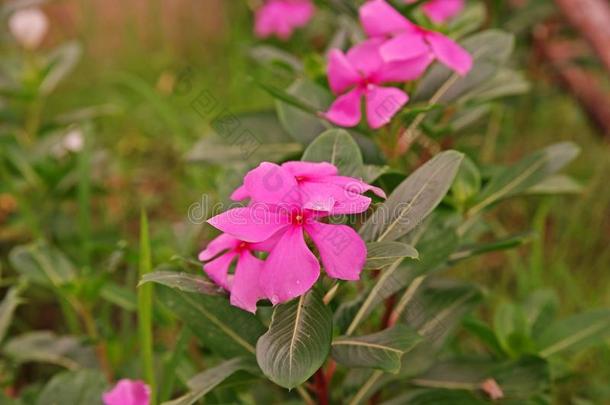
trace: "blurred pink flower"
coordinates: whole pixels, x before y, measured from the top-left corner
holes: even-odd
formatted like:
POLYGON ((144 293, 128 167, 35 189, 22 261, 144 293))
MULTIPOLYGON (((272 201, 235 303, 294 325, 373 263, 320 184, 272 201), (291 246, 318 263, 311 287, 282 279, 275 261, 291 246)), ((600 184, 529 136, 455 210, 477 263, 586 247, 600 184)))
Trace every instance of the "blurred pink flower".
POLYGON ((364 96, 367 122, 370 127, 374 129, 380 128, 390 122, 391 118, 408 102, 408 95, 400 89, 395 87, 383 87, 382 85, 389 82, 400 82, 417 79, 425 70, 432 60, 431 54, 423 53, 411 59, 392 62, 386 62, 381 58, 380 47, 385 41, 381 38, 374 38, 365 41, 351 48, 346 54, 336 49, 330 51, 327 71, 330 88, 338 97, 325 114, 326 118, 335 124, 347 127, 353 127, 361 121, 361 101, 364 96))
POLYGON ((274 35, 283 40, 289 39, 292 35, 295 29, 305 26, 309 22, 313 15, 315 10, 311 0, 268 0, 255 12, 255 34, 261 38, 265 38, 274 35))
MULTIPOLYGON (((318 165, 306 163, 281 166, 269 162, 265 162, 246 175, 245 186, 238 197, 249 196, 252 200, 248 207, 231 209, 208 220, 208 223, 239 240, 251 243, 263 243, 272 246, 260 272, 259 285, 267 298, 274 304, 285 302, 309 291, 320 275, 320 264, 305 242, 305 233, 309 236, 317 249, 326 272, 330 277, 345 280, 358 280, 366 258, 366 245, 359 235, 349 226, 329 224, 320 221, 329 215, 329 211, 306 207, 308 199, 295 177, 294 170, 310 174, 316 173, 314 178, 323 178, 331 173, 332 164, 318 165)), ((369 207, 369 202, 353 208, 358 212, 369 207)), ((331 194, 337 192, 335 188, 322 186, 322 190, 326 190, 331 194)), ((365 184, 356 179, 353 179, 356 184, 365 184)), ((321 191, 319 198, 324 198, 321 191)), ((340 180, 334 184, 342 184, 340 180)))
POLYGON ((470 71, 473 63, 471 55, 463 48, 451 39, 440 33, 422 28, 412 23, 403 16, 384 0, 371 0, 363 5, 360 9, 360 19, 366 33, 371 37, 391 38, 380 46, 379 51, 384 61, 389 62, 404 61, 432 53, 436 59, 459 74, 464 75, 470 71))
POLYGON ((42 42, 48 30, 49 22, 47 16, 38 8, 31 7, 17 10, 11 15, 8 23, 10 32, 19 44, 26 49, 31 50, 36 49, 42 42))
POLYGON ((231 198, 237 202, 248 198, 255 202, 261 202, 278 203, 274 199, 277 195, 284 200, 297 198, 304 208, 316 211, 325 211, 331 214, 350 214, 364 212, 371 203, 371 199, 360 194, 370 191, 385 199, 385 193, 379 188, 367 184, 358 179, 339 175, 337 168, 332 164, 325 162, 318 163, 295 161, 285 163, 280 166, 264 162, 247 174, 244 179, 244 184, 234 191, 231 198), (269 193, 270 185, 278 189, 278 193, 269 193))
MULTIPOLYGON (((465 4, 465 0, 431 0, 424 3, 422 7, 424 12, 433 23, 440 24, 444 23, 456 16, 464 9, 465 4)), ((406 4, 414 3, 418 0, 405 0, 406 4)))
POLYGON ((265 297, 259 283, 259 279, 262 268, 263 262, 252 253, 256 250, 261 251, 268 250, 264 245, 245 242, 226 234, 222 234, 209 243, 206 248, 199 255, 199 260, 207 262, 204 266, 204 271, 214 282, 230 292, 230 300, 231 304, 250 312, 256 312, 256 302, 265 297), (229 267, 234 260, 236 263, 234 275, 229 275, 229 267))
POLYGON ((103 394, 102 398, 105 405, 149 405, 150 389, 143 381, 138 380, 120 379, 113 389, 103 394))

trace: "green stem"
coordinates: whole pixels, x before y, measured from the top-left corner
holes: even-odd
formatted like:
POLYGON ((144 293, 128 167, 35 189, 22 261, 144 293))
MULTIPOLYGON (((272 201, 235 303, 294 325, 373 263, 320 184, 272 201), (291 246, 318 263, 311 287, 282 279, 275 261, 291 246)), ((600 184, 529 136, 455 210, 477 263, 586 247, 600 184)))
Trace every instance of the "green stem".
MULTIPOLYGON (((153 354, 153 334, 152 316, 153 294, 153 283, 148 283, 138 287, 138 321, 141 361, 142 368, 145 380, 149 385, 151 393, 150 404, 156 405, 156 391, 155 374, 153 354)), ((143 209, 141 213, 140 238, 139 273, 141 277, 152 271, 148 223, 147 217, 143 209)))
POLYGON ((170 399, 172 393, 176 375, 175 371, 191 337, 190 331, 186 328, 182 328, 179 336, 172 352, 171 356, 168 360, 164 368, 163 375, 163 383, 160 388, 159 399, 159 403, 162 403, 170 399))

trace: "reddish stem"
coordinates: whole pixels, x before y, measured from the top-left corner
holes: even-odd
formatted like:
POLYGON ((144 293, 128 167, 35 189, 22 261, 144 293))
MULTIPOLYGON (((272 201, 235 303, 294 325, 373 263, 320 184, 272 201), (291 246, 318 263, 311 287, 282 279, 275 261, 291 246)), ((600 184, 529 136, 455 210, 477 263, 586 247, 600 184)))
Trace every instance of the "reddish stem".
POLYGON ((314 374, 315 387, 318 399, 318 405, 329 405, 328 384, 327 378, 322 367, 314 374))

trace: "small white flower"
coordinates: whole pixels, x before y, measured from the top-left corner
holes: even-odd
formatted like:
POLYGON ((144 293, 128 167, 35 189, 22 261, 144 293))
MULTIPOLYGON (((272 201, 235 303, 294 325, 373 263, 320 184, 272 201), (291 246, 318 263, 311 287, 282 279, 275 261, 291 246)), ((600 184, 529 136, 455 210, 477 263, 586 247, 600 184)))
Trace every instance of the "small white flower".
POLYGON ((48 30, 49 21, 46 15, 38 8, 31 7, 33 8, 25 8, 18 10, 12 14, 9 20, 9 27, 10 31, 18 43, 23 47, 30 50, 36 49, 41 43, 48 30))
POLYGON ((82 150, 84 146, 84 139, 80 130, 74 129, 69 132, 63 139, 63 145, 66 150, 74 153, 78 152, 82 150))

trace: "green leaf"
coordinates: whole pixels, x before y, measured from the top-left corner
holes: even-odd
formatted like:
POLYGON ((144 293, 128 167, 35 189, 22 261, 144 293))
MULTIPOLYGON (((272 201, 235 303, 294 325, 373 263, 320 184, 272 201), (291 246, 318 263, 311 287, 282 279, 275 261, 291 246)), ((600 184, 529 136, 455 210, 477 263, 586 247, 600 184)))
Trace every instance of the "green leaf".
POLYGON ((18 363, 35 362, 48 363, 58 365, 72 370, 84 367, 96 367, 96 359, 92 348, 83 345, 77 337, 71 336, 58 336, 49 331, 35 331, 16 336, 8 340, 3 350, 6 356, 18 363))
POLYGON ((358 146, 351 136, 347 131, 340 129, 330 129, 319 135, 306 149, 302 157, 302 161, 319 162, 328 162, 334 165, 338 168, 341 175, 359 178, 363 177, 363 162, 362 155, 358 146))
POLYGON ((367 243, 367 259, 363 269, 367 270, 376 269, 381 269, 391 265, 393 263, 402 258, 418 259, 418 251, 412 246, 401 242, 389 241, 384 241, 380 242, 373 242, 367 243))
POLYGON ((362 178, 365 183, 372 183, 389 170, 389 166, 366 165, 366 163, 363 167, 363 173, 362 178))
MULTIPOLYGON (((307 79, 301 78, 296 80, 276 102, 277 115, 282 125, 293 139, 304 145, 308 145, 322 132, 333 127, 330 123, 320 117, 319 113, 325 111, 333 100, 333 95, 325 88, 307 79)), ((369 138, 354 130, 347 130, 359 146, 366 161, 370 163, 380 163, 384 161, 378 146, 369 138)))
POLYGON ((9 254, 9 261, 13 268, 27 279, 33 283, 45 286, 59 287, 73 281, 76 277, 76 269, 70 260, 59 250, 49 245, 43 241, 15 247, 9 254))
POLYGON ((243 358, 236 358, 224 362, 212 368, 206 370, 193 377, 186 383, 190 391, 186 394, 174 400, 165 402, 161 405, 191 405, 195 403, 230 376, 240 370, 249 370, 256 369, 256 365, 250 360, 243 358))
POLYGON ((452 263, 482 254, 491 252, 511 249, 527 243, 532 239, 533 235, 531 232, 527 232, 490 242, 463 246, 457 251, 450 256, 450 260, 452 263))
POLYGON ((13 319, 14 313, 17 308, 22 302, 22 300, 19 295, 20 293, 20 287, 11 287, 8 291, 0 304, 0 343, 3 341, 7 331, 13 319))
POLYGON ((546 361, 537 357, 527 356, 514 361, 506 361, 499 363, 482 358, 460 358, 442 361, 436 364, 425 373, 411 381, 418 386, 458 390, 478 391, 485 380, 492 379, 497 383, 504 395, 503 399, 508 401, 522 399, 528 399, 535 395, 543 393, 547 390, 550 382, 549 368, 546 361))
POLYGON ((583 189, 582 185, 571 177, 566 175, 559 174, 547 178, 525 191, 528 194, 576 194, 581 193, 583 189))
POLYGON ((279 65, 288 67, 291 70, 295 72, 301 72, 303 69, 303 64, 299 59, 292 54, 274 46, 264 45, 261 45, 250 48, 249 55, 251 58, 265 66, 270 67, 274 65, 279 65))
POLYGON ((229 114, 216 119, 211 124, 211 130, 203 136, 186 156, 187 161, 196 163, 201 162, 224 164, 228 162, 248 162, 257 163, 262 160, 273 161, 279 161, 291 155, 301 152, 302 146, 294 141, 282 127, 273 111, 264 111, 240 114, 229 114))
POLYGON ((534 351, 533 345, 529 333, 529 328, 527 323, 526 316, 521 307, 511 303, 504 303, 497 308, 494 317, 494 329, 499 342, 506 353, 515 356, 534 351))
POLYGON ((262 323, 253 315, 240 309, 230 305, 227 298, 203 295, 198 293, 190 293, 162 286, 155 290, 159 300, 165 305, 179 318, 185 323, 202 344, 211 350, 225 357, 232 357, 246 355, 255 353, 255 344, 259 336, 263 334, 265 329, 262 323))
POLYGON ((404 317, 408 325, 416 329, 419 334, 433 342, 439 347, 450 336, 466 314, 470 312, 482 299, 482 293, 478 287, 471 284, 445 279, 433 279, 421 286, 418 292, 404 312, 404 317))
POLYGON ((73 42, 68 42, 56 48, 47 56, 49 67, 49 69, 41 84, 40 89, 42 94, 47 95, 51 93, 63 79, 65 79, 73 70, 80 59, 82 52, 82 47, 77 41, 71 41, 73 42))
POLYGON ((501 171, 492 177, 492 178, 474 202, 469 211, 470 215, 477 213, 486 207, 500 200, 517 195, 526 191, 560 170, 576 157, 579 153, 579 147, 570 142, 562 142, 548 147, 534 153, 526 157, 514 165, 501 171))
POLYGON ((498 98, 522 94, 527 92, 530 88, 530 85, 523 75, 510 69, 502 68, 497 73, 492 79, 485 82, 460 98, 460 102, 463 103, 473 100, 477 103, 482 103, 491 101, 498 98))
POLYGON ((330 349, 332 333, 332 313, 324 304, 318 291, 314 289, 308 293, 287 303, 277 306, 274 311, 269 329, 258 341, 256 348, 256 355, 258 363, 261 369, 268 378, 280 386, 291 389, 306 381, 324 362, 330 349))
POLYGON ((548 363, 543 359, 533 356, 526 356, 514 361, 510 361, 498 366, 491 370, 490 375, 495 379, 502 389, 507 400, 513 399, 518 400, 529 399, 535 395, 544 393, 548 391, 551 380, 550 372, 548 363))
POLYGON ((479 191, 481 187, 481 175, 477 167, 471 159, 467 156, 463 159, 451 189, 451 193, 459 207, 463 207, 465 203, 474 197, 479 191))
POLYGON ((528 296, 523 305, 523 307, 532 336, 536 337, 543 333, 554 319, 560 304, 559 298, 553 290, 543 289, 534 292, 528 296))
POLYGON ((107 390, 107 383, 102 373, 94 370, 82 370, 74 372, 65 372, 57 374, 46 384, 38 396, 37 405, 102 405, 102 394, 107 390))
POLYGON ((100 295, 103 299, 128 311, 133 312, 137 310, 137 295, 130 289, 129 289, 110 281, 106 281, 101 288, 100 295))
POLYGON ((210 295, 225 295, 222 289, 204 277, 182 272, 166 271, 156 271, 144 275, 140 281, 138 287, 146 283, 152 282, 183 291, 188 292, 210 295))
POLYGON ((556 322, 550 325, 536 340, 540 355, 545 358, 568 351, 579 350, 595 345, 602 344, 607 337, 610 336, 610 310, 606 309, 597 309, 588 311, 556 322))
POLYGON ((305 109, 301 108, 292 103, 280 98, 276 102, 277 115, 282 125, 289 134, 296 140, 302 144, 308 144, 314 140, 320 133, 331 126, 318 116, 316 112, 325 110, 332 100, 332 95, 325 89, 306 79, 299 79, 287 88, 287 93, 301 103, 305 100, 310 106, 305 109))
POLYGON ((418 275, 437 271, 445 267, 451 255, 455 253, 459 243, 459 238, 456 232, 456 228, 458 224, 458 217, 442 211, 438 211, 433 213, 422 227, 422 231, 414 231, 414 233, 422 232, 417 241, 416 247, 419 253, 419 261, 408 262, 408 267, 413 270, 414 275, 418 275))
POLYGON ((331 355, 338 363, 348 367, 359 367, 380 369, 388 372, 395 373, 399 371, 401 364, 401 359, 404 354, 412 349, 421 339, 417 333, 405 325, 398 325, 370 335, 356 337, 346 336, 336 338, 332 343, 332 350, 331 355))
POLYGON ((479 398, 473 393, 469 391, 463 390, 431 389, 425 389, 423 390, 415 390, 397 397, 391 400, 382 403, 381 405, 400 405, 404 404, 415 405, 428 405, 432 404, 437 405, 485 405, 489 403, 479 398))
POLYGON ((470 52, 473 57, 473 67, 467 75, 461 78, 443 65, 435 64, 423 78, 417 88, 413 97, 413 102, 429 100, 433 95, 443 88, 444 92, 437 102, 442 103, 448 103, 455 100, 493 78, 499 70, 508 60, 514 48, 514 35, 498 30, 488 30, 472 35, 459 43, 470 52))
POLYGON ((453 181, 463 157, 461 153, 454 151, 446 151, 439 154, 418 169, 399 185, 389 197, 385 203, 379 207, 361 228, 360 233, 366 241, 396 240, 406 234, 414 228, 438 205, 447 192, 453 181))

